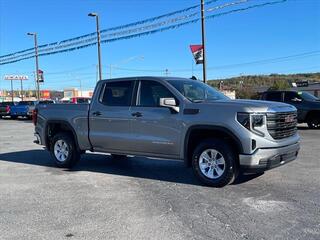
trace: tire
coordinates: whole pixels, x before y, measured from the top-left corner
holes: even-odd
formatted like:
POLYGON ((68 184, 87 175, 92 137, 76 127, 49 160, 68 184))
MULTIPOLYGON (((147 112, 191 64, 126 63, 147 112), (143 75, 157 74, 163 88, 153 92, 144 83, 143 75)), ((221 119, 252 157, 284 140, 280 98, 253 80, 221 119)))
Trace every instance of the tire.
POLYGON ((308 116, 308 120, 307 123, 309 128, 312 129, 320 129, 320 114, 314 114, 309 117, 308 116))
POLYGON ((80 153, 77 151, 73 137, 70 134, 66 133, 57 133, 53 138, 51 142, 50 151, 51 155, 54 160, 56 165, 61 168, 72 168, 78 161, 80 157, 80 153))
POLYGON ((13 120, 15 120, 19 117, 15 116, 12 116, 10 118, 13 120))
POLYGON ((204 184, 213 187, 223 187, 231 183, 235 180, 238 175, 238 164, 237 164, 235 151, 230 147, 228 143, 222 140, 213 139, 209 139, 201 142, 195 149, 193 153, 192 160, 192 165, 193 171, 197 178, 204 184), (204 160, 209 158, 209 161, 204 160))

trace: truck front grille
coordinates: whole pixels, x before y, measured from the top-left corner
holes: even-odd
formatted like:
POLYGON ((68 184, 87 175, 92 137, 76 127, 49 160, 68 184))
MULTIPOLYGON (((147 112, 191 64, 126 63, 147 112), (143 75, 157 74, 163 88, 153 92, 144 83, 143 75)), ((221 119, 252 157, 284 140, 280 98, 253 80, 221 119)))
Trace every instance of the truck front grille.
POLYGON ((267 128, 270 135, 275 139, 281 139, 289 137, 294 135, 297 131, 297 112, 293 111, 295 112, 288 112, 272 113, 268 113, 267 116, 267 128))

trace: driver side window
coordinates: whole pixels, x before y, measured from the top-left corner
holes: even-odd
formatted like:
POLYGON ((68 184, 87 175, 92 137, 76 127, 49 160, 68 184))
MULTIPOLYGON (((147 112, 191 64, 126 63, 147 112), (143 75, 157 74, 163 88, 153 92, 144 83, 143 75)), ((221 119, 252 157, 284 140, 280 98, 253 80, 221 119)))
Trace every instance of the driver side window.
POLYGON ((293 98, 294 99, 298 99, 301 100, 301 97, 295 92, 287 92, 285 93, 284 102, 294 102, 293 98))
POLYGON ((160 98, 175 98, 173 94, 164 86, 156 81, 142 80, 140 86, 140 96, 138 97, 138 101, 137 105, 139 106, 146 107, 160 107, 160 98))

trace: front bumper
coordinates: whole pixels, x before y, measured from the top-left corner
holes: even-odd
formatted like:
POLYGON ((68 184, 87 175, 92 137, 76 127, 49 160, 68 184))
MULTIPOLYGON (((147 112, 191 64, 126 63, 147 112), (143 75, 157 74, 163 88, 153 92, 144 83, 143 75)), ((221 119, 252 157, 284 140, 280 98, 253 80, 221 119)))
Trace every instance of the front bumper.
POLYGON ((281 166, 287 163, 296 159, 300 148, 300 143, 298 142, 288 146, 277 148, 267 148, 265 149, 261 148, 256 150, 253 154, 249 155, 241 154, 239 156, 240 165, 241 169, 245 172, 261 172, 277 167, 281 166))

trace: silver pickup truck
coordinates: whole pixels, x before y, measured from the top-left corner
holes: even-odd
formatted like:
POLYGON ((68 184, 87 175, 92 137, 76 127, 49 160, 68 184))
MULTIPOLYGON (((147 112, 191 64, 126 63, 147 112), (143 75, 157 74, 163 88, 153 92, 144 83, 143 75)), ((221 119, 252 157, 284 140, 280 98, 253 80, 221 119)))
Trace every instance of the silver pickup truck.
POLYGON ((195 174, 204 184, 216 187, 222 187, 232 182, 238 175, 239 171, 252 172, 260 172, 280 166, 297 158, 299 148, 299 136, 297 132, 297 113, 295 107, 282 103, 263 101, 241 100, 231 100, 215 89, 199 81, 181 78, 155 77, 134 77, 99 81, 96 86, 91 104, 75 105, 56 104, 52 105, 39 105, 34 116, 36 143, 44 145, 51 154, 58 167, 72 167, 86 151, 109 153, 115 158, 128 155, 183 160, 187 166, 191 166, 195 174))

